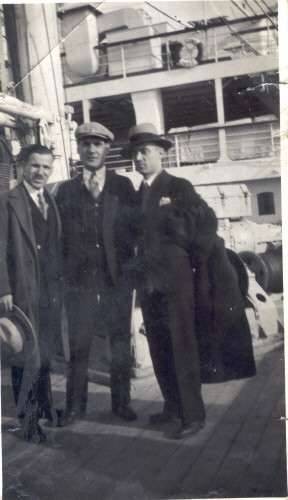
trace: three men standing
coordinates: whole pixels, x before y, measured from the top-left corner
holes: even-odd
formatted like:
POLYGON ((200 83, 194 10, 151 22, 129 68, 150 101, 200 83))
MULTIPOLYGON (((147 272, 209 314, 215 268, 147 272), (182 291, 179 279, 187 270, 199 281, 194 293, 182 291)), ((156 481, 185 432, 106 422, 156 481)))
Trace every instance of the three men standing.
MULTIPOLYGON (((131 369, 130 334, 133 275, 129 281, 129 271, 136 269, 137 289, 143 314, 154 371, 164 399, 163 411, 150 416, 150 424, 169 422, 168 437, 177 439, 197 433, 205 424, 205 410, 201 393, 201 372, 197 334, 197 321, 203 323, 203 310, 209 317, 206 325, 212 325, 212 309, 200 302, 210 301, 211 291, 206 272, 208 257, 214 254, 214 267, 223 265, 226 270, 226 302, 230 326, 232 316, 238 320, 244 311, 237 278, 228 261, 222 241, 216 236, 217 220, 213 211, 186 180, 172 176, 162 169, 162 156, 171 146, 171 142, 159 136, 152 124, 137 125, 130 130, 129 143, 122 153, 132 158, 144 179, 137 195, 128 179, 106 170, 105 160, 114 137, 111 131, 99 123, 91 122, 79 126, 76 131, 80 159, 83 165, 83 173, 61 185, 56 196, 62 225, 62 252, 60 252, 60 221, 55 203, 44 188, 52 169, 52 155, 50 149, 37 145, 29 146, 22 151, 20 159, 24 166, 24 181, 1 200, 0 213, 1 232, 0 247, 0 304, 7 312, 16 304, 29 317, 39 336, 41 366, 37 395, 42 415, 51 420, 52 405, 49 369, 55 334, 60 329, 61 291, 60 264, 63 260, 64 290, 69 332, 70 354, 67 377, 66 424, 85 417, 88 394, 88 364, 93 336, 105 332, 109 338, 111 350, 111 400, 113 413, 126 420, 135 420, 137 416, 130 405, 130 375, 131 369), (199 269, 205 272, 200 279, 199 269)), ((245 355, 237 375, 250 376, 256 374, 250 336, 247 328, 245 355)), ((12 374, 16 403, 23 374, 19 368, 13 367, 12 374)), ((204 337, 214 336, 214 327, 207 327, 204 337)))
POLYGON ((130 405, 130 379, 131 365, 130 342, 130 323, 132 300, 132 291, 127 282, 125 274, 125 266, 133 256, 133 242, 126 228, 126 217, 134 203, 134 190, 129 180, 106 170, 105 160, 114 137, 111 131, 96 121, 78 126, 76 133, 80 158, 83 165, 83 172, 71 180, 62 184, 57 194, 57 202, 62 220, 63 234, 63 241, 65 300, 68 322, 70 349, 70 360, 68 369, 66 414, 68 423, 83 417, 86 411, 88 382, 88 364, 93 336, 104 329, 109 337, 111 349, 111 396, 113 413, 126 420, 133 420, 137 417, 130 405))
MULTIPOLYGON (((6 313, 13 310, 14 305, 18 306, 30 320, 38 336, 41 366, 38 381, 36 385, 36 394, 39 410, 39 416, 53 422, 52 407, 52 397, 50 377, 50 362, 53 355, 56 342, 56 337, 60 332, 61 290, 61 270, 60 219, 54 200, 44 188, 52 172, 53 166, 53 158, 52 153, 47 147, 36 144, 23 147, 18 159, 19 166, 23 168, 23 181, 16 187, 2 197, 0 201, 0 225, 1 229, 0 244, 0 306, 6 313)), ((14 366, 12 370, 12 382, 15 399, 17 404, 23 377, 23 368, 14 366)), ((29 394, 30 398, 36 396, 29 394)))

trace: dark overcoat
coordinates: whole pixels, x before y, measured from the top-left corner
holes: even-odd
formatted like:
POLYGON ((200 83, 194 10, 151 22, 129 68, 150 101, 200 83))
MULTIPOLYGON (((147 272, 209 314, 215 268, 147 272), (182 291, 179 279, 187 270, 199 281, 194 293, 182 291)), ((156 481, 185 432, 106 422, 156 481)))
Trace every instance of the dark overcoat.
MULTIPOLYGON (((4 194, 0 199, 0 296, 12 294, 14 303, 26 314, 32 323, 38 336, 42 334, 39 330, 39 309, 40 287, 39 264, 28 194, 22 183, 12 190, 4 194)), ((61 296, 61 230, 59 214, 54 200, 48 192, 46 192, 51 206, 55 213, 57 224, 57 238, 53 253, 49 258, 49 279, 47 285, 52 306, 48 313, 54 316, 53 324, 60 326, 61 296)), ((45 352, 51 352, 51 357, 54 353, 55 343, 50 335, 49 339, 42 338, 40 343, 44 346, 45 352)))
MULTIPOLYGON (((197 335, 200 358, 202 382, 216 382, 236 378, 255 375, 255 368, 250 331, 245 314, 245 299, 241 292, 237 273, 229 259, 222 239, 217 236, 217 221, 214 212, 196 192, 188 181, 172 176, 164 171, 155 180, 150 189, 145 215, 141 216, 143 232, 138 235, 138 240, 145 250, 143 258, 139 257, 138 261, 140 290, 143 283, 147 290, 158 290, 170 297, 170 303, 177 302, 180 288, 185 286, 185 280, 191 279, 191 267, 195 301, 195 310, 191 317, 193 322, 190 331, 197 335)), ((169 321, 175 360, 180 367, 187 358, 187 342, 182 338, 183 332, 179 321, 174 321, 173 308, 169 321)), ((190 358, 192 363, 195 356, 191 351, 190 358)), ((139 195, 139 204, 141 196, 141 189, 139 195)))

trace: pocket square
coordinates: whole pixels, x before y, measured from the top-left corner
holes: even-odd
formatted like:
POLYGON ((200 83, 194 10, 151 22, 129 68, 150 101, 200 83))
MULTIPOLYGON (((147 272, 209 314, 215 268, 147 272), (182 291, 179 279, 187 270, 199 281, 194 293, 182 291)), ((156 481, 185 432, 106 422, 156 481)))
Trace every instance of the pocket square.
POLYGON ((170 197, 161 197, 160 202, 159 200, 159 204, 160 208, 162 206, 168 205, 172 203, 172 201, 170 197))

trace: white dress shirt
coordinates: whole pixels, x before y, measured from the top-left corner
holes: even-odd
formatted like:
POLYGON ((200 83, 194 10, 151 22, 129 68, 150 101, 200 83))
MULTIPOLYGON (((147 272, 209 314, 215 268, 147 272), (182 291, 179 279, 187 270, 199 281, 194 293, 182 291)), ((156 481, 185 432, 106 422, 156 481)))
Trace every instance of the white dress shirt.
POLYGON ((160 171, 154 174, 147 179, 143 179, 142 183, 148 185, 150 188, 152 184, 158 176, 162 171, 161 169, 160 171))

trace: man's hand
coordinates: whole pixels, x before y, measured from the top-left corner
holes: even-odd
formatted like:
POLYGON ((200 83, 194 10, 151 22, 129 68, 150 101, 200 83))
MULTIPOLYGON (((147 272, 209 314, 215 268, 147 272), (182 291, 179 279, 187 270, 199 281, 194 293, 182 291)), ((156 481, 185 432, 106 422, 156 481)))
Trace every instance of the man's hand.
POLYGON ((12 311, 13 307, 13 298, 11 294, 8 294, 1 297, 0 298, 0 311, 4 309, 4 312, 7 312, 12 311))

